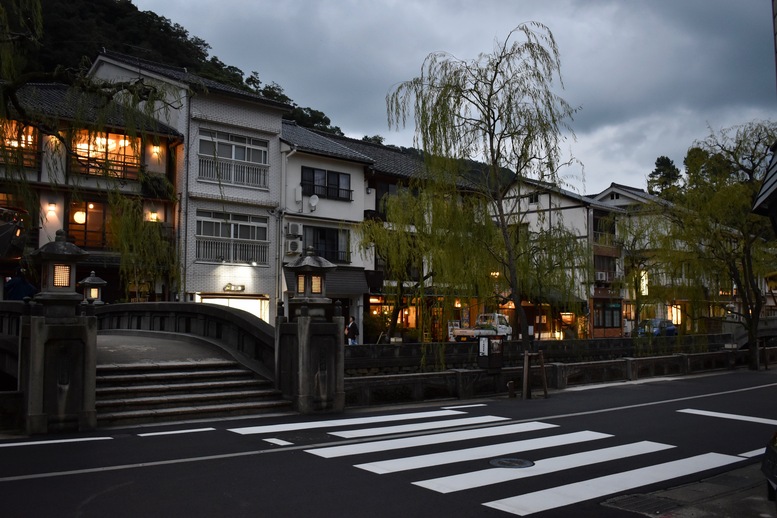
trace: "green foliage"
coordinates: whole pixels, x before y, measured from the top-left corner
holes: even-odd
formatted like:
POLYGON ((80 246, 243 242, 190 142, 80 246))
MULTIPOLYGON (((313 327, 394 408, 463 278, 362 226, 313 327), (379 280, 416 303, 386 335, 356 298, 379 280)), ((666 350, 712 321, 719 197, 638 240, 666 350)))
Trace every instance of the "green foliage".
POLYGON ((655 165, 655 169, 649 174, 647 186, 648 193, 668 198, 670 198, 674 190, 680 188, 681 173, 672 160, 665 156, 661 156, 656 159, 655 165))
MULTIPOLYGON (((550 29, 533 21, 515 28, 503 42, 497 42, 492 54, 481 54, 473 61, 464 61, 442 52, 430 54, 423 63, 420 75, 395 87, 386 97, 390 127, 403 126, 411 116, 415 123, 415 143, 423 150, 427 165, 424 190, 439 189, 432 197, 447 201, 452 200, 436 193, 468 192, 462 204, 451 203, 439 211, 448 218, 440 220, 433 211, 430 225, 461 225, 462 233, 451 233, 460 250, 454 257, 456 275, 447 274, 453 282, 473 286, 480 296, 487 282, 482 277, 496 271, 520 315, 522 336, 528 341, 528 323, 522 312, 520 296, 531 289, 525 273, 538 270, 538 264, 530 265, 532 247, 529 241, 520 239, 520 230, 526 223, 520 195, 525 179, 558 181, 557 171, 562 162, 559 144, 575 110, 555 92, 561 81, 558 49, 550 29), (461 167, 473 163, 485 164, 481 168, 461 167), (455 215, 447 211, 462 211, 455 215)), ((440 257, 431 260, 437 286, 437 276, 448 262, 440 257)), ((432 232, 418 235, 416 241, 429 236, 440 239, 432 232)), ((436 244, 423 252, 431 254, 438 249, 436 244)))
POLYGON ((143 215, 143 202, 140 198, 130 197, 113 190, 110 194, 109 201, 111 216, 108 225, 109 244, 112 249, 120 254, 120 272, 125 282, 126 295, 129 300, 132 287, 137 288, 147 283, 152 286, 158 281, 168 282, 168 286, 177 284, 178 274, 177 254, 171 236, 167 236, 161 223, 145 221, 143 215))
POLYGON ((673 224, 666 249, 680 250, 682 254, 674 253, 672 257, 679 257, 710 286, 708 298, 722 306, 728 301, 717 294, 721 291, 730 292, 733 286, 743 307, 738 317, 750 334, 751 350, 755 351, 755 338, 764 298, 761 287, 761 281, 767 273, 774 270, 773 250, 775 245, 775 237, 768 219, 752 213, 752 207, 769 164, 770 146, 777 138, 777 124, 770 121, 753 121, 743 125, 721 130, 696 143, 689 151, 685 159, 687 178, 685 189, 681 192, 673 209, 669 211, 673 224))

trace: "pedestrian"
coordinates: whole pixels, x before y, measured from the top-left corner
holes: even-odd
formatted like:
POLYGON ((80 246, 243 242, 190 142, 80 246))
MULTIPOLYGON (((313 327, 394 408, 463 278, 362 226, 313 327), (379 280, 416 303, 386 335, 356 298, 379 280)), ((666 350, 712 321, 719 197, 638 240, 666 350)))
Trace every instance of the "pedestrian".
POLYGON ((357 325, 353 316, 351 316, 349 323, 346 327, 345 331, 346 337, 348 341, 348 345, 357 345, 358 343, 359 330, 357 325))

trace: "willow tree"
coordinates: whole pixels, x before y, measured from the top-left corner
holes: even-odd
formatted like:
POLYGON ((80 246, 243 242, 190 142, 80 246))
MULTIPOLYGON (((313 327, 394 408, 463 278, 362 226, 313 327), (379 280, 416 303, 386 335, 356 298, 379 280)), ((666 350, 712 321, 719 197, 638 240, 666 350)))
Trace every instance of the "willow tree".
POLYGON ((134 291, 136 299, 141 299, 145 287, 152 288, 158 282, 165 283, 168 288, 177 285, 179 280, 178 255, 173 241, 160 222, 147 221, 144 216, 142 199, 114 191, 109 194, 109 206, 112 214, 108 224, 109 247, 120 255, 119 271, 124 280, 125 296, 129 302, 134 291))
POLYGON ((426 153, 428 178, 439 184, 456 186, 484 206, 495 224, 496 232, 473 237, 499 266, 520 319, 521 335, 528 346, 528 323, 521 304, 521 296, 525 291, 525 280, 519 273, 519 263, 527 248, 521 246, 520 233, 525 214, 520 197, 511 195, 528 179, 558 182, 557 173, 562 162, 560 147, 565 131, 573 135, 568 125, 575 111, 556 91, 562 84, 558 47, 550 29, 539 23, 534 22, 517 26, 503 42, 496 42, 493 53, 479 55, 475 60, 465 61, 443 52, 432 53, 425 59, 419 76, 396 86, 387 94, 387 113, 390 127, 404 126, 410 116, 415 122, 415 145, 426 153), (476 175, 455 165, 464 159, 485 164, 485 169, 476 175))
POLYGON ((713 132, 706 139, 697 142, 687 153, 685 163, 687 177, 685 187, 676 199, 673 210, 667 211, 673 222, 670 237, 673 247, 682 250, 682 261, 692 261, 692 269, 703 272, 709 286, 710 303, 732 313, 747 332, 751 368, 758 367, 757 333, 765 299, 764 277, 774 270, 774 258, 775 236, 767 218, 752 214, 752 208, 769 164, 770 146, 777 138, 777 123, 769 121, 754 121, 742 125, 713 132), (738 309, 731 305, 733 293, 740 304, 738 309), (727 299, 719 297, 720 293, 727 294, 727 299))
MULTIPOLYGON (((428 177, 422 175, 396 193, 381 200, 386 220, 365 220, 360 227, 361 241, 363 250, 371 250, 382 263, 385 277, 384 289, 393 309, 389 319, 388 336, 394 336, 400 312, 413 301, 425 300, 428 295, 434 295, 434 300, 443 302, 442 315, 450 314, 454 299, 465 299, 469 297, 495 296, 495 281, 490 274, 495 268, 483 259, 482 251, 478 249, 476 236, 495 231, 487 214, 477 213, 481 208, 449 185, 432 182, 428 177)), ((422 326, 429 326, 425 320, 422 326)))

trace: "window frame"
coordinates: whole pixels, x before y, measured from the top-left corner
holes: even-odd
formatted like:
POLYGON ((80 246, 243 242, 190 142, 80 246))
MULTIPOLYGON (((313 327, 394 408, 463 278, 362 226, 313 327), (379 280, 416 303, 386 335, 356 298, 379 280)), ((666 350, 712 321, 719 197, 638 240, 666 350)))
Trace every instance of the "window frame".
POLYGON ((19 121, 4 119, 0 119, 0 137, 4 142, 3 148, 4 152, 0 157, 0 164, 30 168, 37 168, 40 164, 40 150, 39 133, 36 128, 30 125, 23 125, 19 121))
POLYGON ((316 195, 323 198, 339 201, 353 201, 353 191, 351 188, 351 174, 342 172, 307 166, 301 166, 301 180, 302 194, 306 196, 316 195))
POLYGON ((73 153, 70 162, 72 171, 78 174, 90 176, 106 176, 128 180, 137 180, 143 163, 143 138, 107 130, 103 131, 96 131, 79 128, 72 130, 71 142, 73 153))
POLYGON ((200 128, 199 133, 197 151, 198 155, 211 158, 222 159, 262 166, 269 166, 269 141, 241 134, 205 128, 200 128), (203 145, 213 145, 213 153, 203 149, 203 145), (243 149, 244 154, 239 153, 238 149, 243 149), (258 160, 253 160, 255 153, 258 160), (227 157, 226 148, 230 150, 227 157))

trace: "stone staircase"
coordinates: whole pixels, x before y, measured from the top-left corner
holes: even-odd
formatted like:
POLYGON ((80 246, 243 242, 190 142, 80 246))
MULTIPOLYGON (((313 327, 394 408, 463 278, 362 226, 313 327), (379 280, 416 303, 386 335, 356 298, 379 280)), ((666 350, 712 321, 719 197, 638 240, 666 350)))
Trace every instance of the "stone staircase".
POLYGON ((209 359, 198 361, 168 362, 97 365, 96 405, 98 426, 108 426, 238 415, 275 411, 291 410, 291 403, 281 397, 280 392, 272 387, 272 382, 262 378, 232 359, 209 359))

